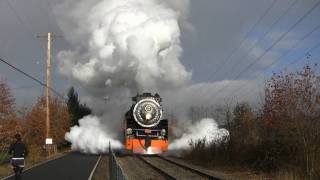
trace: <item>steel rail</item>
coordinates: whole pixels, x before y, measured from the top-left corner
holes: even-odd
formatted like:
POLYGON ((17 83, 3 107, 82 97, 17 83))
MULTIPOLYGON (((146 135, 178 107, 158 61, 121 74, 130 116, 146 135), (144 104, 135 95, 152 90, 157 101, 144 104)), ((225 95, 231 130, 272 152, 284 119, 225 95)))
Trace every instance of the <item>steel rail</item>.
POLYGON ((177 162, 171 160, 159 155, 156 155, 156 157, 157 157, 168 162, 184 169, 192 172, 193 173, 197 174, 203 177, 207 178, 211 180, 220 180, 222 179, 211 175, 198 170, 192 168, 177 162))
POLYGON ((178 179, 174 177, 162 170, 156 166, 152 164, 146 160, 140 155, 137 156, 137 157, 146 164, 159 173, 168 180, 176 180, 178 179))

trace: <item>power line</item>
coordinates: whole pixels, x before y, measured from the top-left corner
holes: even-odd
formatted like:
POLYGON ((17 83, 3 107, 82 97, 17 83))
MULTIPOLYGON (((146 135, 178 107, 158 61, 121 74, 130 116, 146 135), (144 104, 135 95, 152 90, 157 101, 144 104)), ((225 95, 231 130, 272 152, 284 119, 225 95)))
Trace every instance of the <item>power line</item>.
MULTIPOLYGON (((224 58, 223 65, 221 66, 225 66, 226 63, 230 61, 230 60, 234 54, 234 53, 238 51, 243 44, 247 39, 249 36, 254 30, 257 26, 257 25, 261 23, 261 21, 265 18, 268 13, 269 15, 269 11, 272 9, 276 2, 276 0, 274 0, 264 12, 254 24, 246 34, 244 37, 241 41, 238 47, 237 45, 229 54, 225 60, 224 58)), ((222 68, 220 68, 216 70, 213 74, 213 76, 219 73, 222 68)))
MULTIPOLYGON (((299 44, 301 42, 308 38, 310 36, 320 28, 320 24, 318 25, 314 28, 302 38, 284 54, 279 58, 276 58, 278 59, 274 61, 266 68, 268 69, 270 68, 275 64, 281 59, 288 55, 291 51, 292 50, 296 48, 299 44)), ((312 48, 307 51, 308 52, 313 51, 313 48, 312 48)))
POLYGON ((9 7, 13 12, 17 18, 19 22, 23 25, 28 32, 33 36, 32 30, 31 30, 30 26, 29 26, 24 22, 22 18, 12 5, 9 1, 10 0, 5 0, 5 1, 9 7))
MULTIPOLYGON (((320 24, 319 24, 316 26, 310 31, 306 34, 292 46, 292 47, 279 57, 277 58, 270 64, 265 68, 265 70, 269 69, 275 64, 285 57, 290 54, 291 51, 299 46, 301 42, 302 42, 308 38, 315 32, 320 29, 320 24)), ((315 50, 316 49, 320 46, 320 43, 313 46, 306 51, 306 53, 308 53, 315 50)), ((294 62, 299 60, 299 58, 294 61, 294 62)), ((293 65, 291 64, 287 65, 289 66, 293 65)), ((264 72, 260 72, 261 75, 264 72)), ((240 90, 239 88, 238 91, 240 90)))
POLYGON ((269 47, 254 61, 251 63, 243 70, 236 76, 236 79, 240 78, 239 77, 256 63, 262 59, 262 57, 263 57, 276 45, 287 36, 287 34, 306 18, 311 12, 320 5, 320 1, 318 1, 314 6, 295 23, 283 34, 269 47))
MULTIPOLYGON (((35 35, 32 30, 31 26, 27 23, 26 22, 22 17, 15 8, 10 2, 10 0, 4 0, 9 8, 13 13, 16 17, 16 18, 18 21, 24 28, 21 29, 24 29, 26 33, 29 33, 30 37, 34 37, 30 39, 34 40, 36 39, 34 39, 35 35)), ((41 42, 37 41, 32 41, 34 42, 36 46, 39 46, 42 50, 42 47, 41 42)))
MULTIPOLYGON (((25 76, 41 85, 41 86, 46 87, 47 87, 47 85, 36 78, 32 76, 20 69, 11 64, 5 60, 1 58, 0 57, 0 61, 1 61, 9 66, 13 69, 19 72, 25 76)), ((50 90, 58 96, 64 99, 64 97, 57 92, 57 91, 50 87, 50 90)))
MULTIPOLYGON (((266 37, 276 25, 280 22, 283 17, 284 17, 290 12, 291 8, 293 8, 298 1, 299 0, 294 0, 296 1, 293 1, 283 14, 276 19, 277 20, 273 22, 269 29, 269 31, 266 31, 263 36, 252 45, 248 51, 248 53, 245 53, 243 57, 242 55, 239 59, 240 59, 240 61, 244 59, 244 58, 249 56, 252 51, 256 46, 258 44, 264 39, 266 38, 266 37)), ((231 69, 231 70, 227 71, 229 72, 233 72, 235 67, 236 67, 238 63, 234 63, 234 64, 231 69)))
MULTIPOLYGON (((13 12, 14 14, 17 18, 20 23, 24 26, 26 31, 32 36, 34 36, 33 32, 32 34, 32 29, 30 27, 23 19, 19 14, 14 7, 9 1, 10 0, 5 0, 5 1, 9 7, 13 12)), ((5 62, 4 61, 2 58, 1 61, 2 61, 5 63, 21 73, 30 78, 38 83, 42 86, 47 87, 48 85, 33 77, 19 69, 8 63, 9 62, 5 62)), ((50 91, 51 91, 60 97, 64 98, 59 93, 50 87, 49 86, 50 91)), ((50 24, 49 19, 49 13, 48 16, 48 25, 50 24)), ((38 42, 41 49, 42 47, 39 41, 38 42)), ((49 7, 49 2, 48 5, 49 7)))
MULTIPOLYGON (((297 48, 298 44, 299 46, 301 42, 305 40, 309 37, 320 28, 320 24, 319 24, 309 32, 306 34, 298 41, 285 53, 281 56, 276 59, 269 65, 265 69, 265 70, 270 69, 273 65, 286 56, 294 49, 297 48)), ((306 53, 310 53, 320 47, 320 43, 317 43, 317 44, 313 46, 306 51, 306 53)), ((303 57, 299 57, 294 60, 289 64, 285 67, 288 67, 294 64, 303 59, 304 59, 303 57)), ((235 94, 233 93, 241 91, 247 86, 242 86, 238 88, 231 92, 231 94, 235 94)), ((261 76, 263 72, 260 72, 260 74, 261 76)), ((246 89, 245 91, 247 91, 246 89)))
MULTIPOLYGON (((317 44, 308 50, 307 53, 310 53, 315 50, 319 48, 320 47, 320 43, 317 44)), ((301 58, 297 59, 293 61, 289 64, 285 67, 288 67, 292 65, 295 64, 300 61, 304 59, 305 58, 301 58)))
MULTIPOLYGON (((320 1, 318 1, 313 7, 306 12, 303 16, 299 18, 297 22, 296 22, 283 34, 270 46, 254 61, 251 63, 244 69, 238 73, 234 80, 236 80, 240 78, 242 74, 248 70, 250 68, 256 63, 262 59, 262 57, 263 57, 276 45, 293 29, 299 24, 309 15, 320 5, 320 1)), ((217 94, 218 94, 223 91, 227 86, 228 88, 228 84, 218 90, 217 94)))
MULTIPOLYGON (((290 63, 286 66, 284 67, 289 67, 306 58, 302 57, 299 57, 297 58, 290 63)), ((306 51, 308 53, 310 53, 318 49, 319 47, 320 49, 320 43, 317 43, 317 44, 313 46, 306 51)), ((243 86, 241 87, 235 91, 232 91, 232 93, 233 93, 237 92, 241 90, 245 87, 247 86, 243 86)), ((248 94, 246 93, 248 92, 244 93, 244 94, 248 94)), ((249 90, 244 90, 247 91, 249 90)), ((251 91, 250 93, 252 93, 251 91)))

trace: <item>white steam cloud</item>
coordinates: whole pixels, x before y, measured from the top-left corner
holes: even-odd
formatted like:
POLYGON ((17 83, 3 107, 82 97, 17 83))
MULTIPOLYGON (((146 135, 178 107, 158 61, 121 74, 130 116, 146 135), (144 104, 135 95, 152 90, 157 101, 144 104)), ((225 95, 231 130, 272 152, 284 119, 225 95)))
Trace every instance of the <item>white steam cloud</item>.
POLYGON ((229 133, 226 129, 222 128, 219 128, 218 125, 214 119, 208 118, 207 118, 200 120, 200 121, 188 126, 188 128, 186 132, 182 134, 181 138, 175 140, 169 145, 169 149, 173 150, 182 149, 189 149, 190 147, 190 140, 197 141, 195 140, 204 139, 205 137, 207 143, 217 143, 221 142, 225 140, 229 137, 229 133))
POLYGON ((68 18, 62 18, 62 27, 66 36, 77 48, 72 51, 63 51, 59 53, 59 71, 70 78, 76 80, 86 87, 93 94, 99 96, 108 92, 112 94, 120 89, 123 91, 128 90, 132 92, 143 91, 153 91, 183 87, 189 81, 191 74, 185 70, 179 59, 181 55, 179 19, 181 14, 169 6, 170 4, 165 1, 153 0, 109 0, 90 3, 84 1, 74 4, 69 2, 64 4, 60 7, 60 11, 70 12, 68 18), (67 25, 71 23, 75 26, 67 25))
POLYGON ((72 149, 80 150, 81 151, 85 153, 97 153, 104 152, 108 151, 109 143, 110 142, 111 143, 113 148, 119 148, 122 146, 120 142, 116 140, 114 140, 115 136, 114 134, 109 134, 108 130, 102 126, 101 125, 100 120, 98 117, 89 115, 85 117, 80 120, 79 121, 79 126, 76 126, 72 127, 70 132, 66 133, 65 138, 68 141, 72 143, 72 149))
MULTIPOLYGON (((89 93, 89 103, 94 109, 95 113, 101 115, 101 118, 91 116, 83 118, 80 122, 80 126, 73 127, 70 132, 66 134, 66 139, 71 142, 73 148, 92 153, 105 151, 109 140, 114 139, 114 135, 106 132, 121 132, 120 126, 124 112, 131 106, 130 98, 138 92, 148 91, 153 92, 175 92, 187 85, 191 78, 191 73, 187 71, 180 61, 182 50, 180 43, 180 26, 190 27, 186 20, 189 10, 189 0, 137 0, 70 0, 64 2, 55 9, 56 18, 64 36, 74 48, 71 50, 58 52, 58 71, 80 85, 89 93), (108 97, 106 103, 103 97, 108 97)), ((114 140, 113 145, 118 146, 119 142, 114 140)))

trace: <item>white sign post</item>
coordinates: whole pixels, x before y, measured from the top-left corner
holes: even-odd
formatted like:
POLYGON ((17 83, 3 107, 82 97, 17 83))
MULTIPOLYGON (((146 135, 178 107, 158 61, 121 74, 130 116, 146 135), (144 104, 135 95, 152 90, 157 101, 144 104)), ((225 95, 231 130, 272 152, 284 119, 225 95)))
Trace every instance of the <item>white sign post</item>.
POLYGON ((51 138, 46 138, 45 143, 45 147, 47 156, 51 157, 50 156, 51 152, 50 152, 52 147, 51 147, 53 143, 53 139, 51 138))
POLYGON ((52 145, 53 143, 53 142, 52 138, 46 138, 46 145, 52 145))

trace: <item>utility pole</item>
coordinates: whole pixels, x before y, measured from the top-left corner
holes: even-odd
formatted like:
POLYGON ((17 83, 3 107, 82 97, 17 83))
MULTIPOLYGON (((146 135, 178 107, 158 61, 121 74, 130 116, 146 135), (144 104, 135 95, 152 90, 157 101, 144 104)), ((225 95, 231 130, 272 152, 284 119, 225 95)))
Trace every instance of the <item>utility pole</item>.
POLYGON ((50 138, 50 96, 51 78, 51 34, 52 33, 48 32, 47 37, 47 76, 46 80, 47 84, 46 89, 46 111, 47 109, 46 118, 46 139, 50 138))
POLYGON ((36 36, 39 38, 43 38, 43 37, 47 38, 47 58, 46 77, 46 135, 45 146, 48 154, 50 157, 50 147, 53 143, 53 141, 51 137, 50 136, 50 100, 51 82, 51 47, 52 37, 60 37, 62 36, 54 35, 50 32, 48 32, 47 35, 40 36, 36 36))

